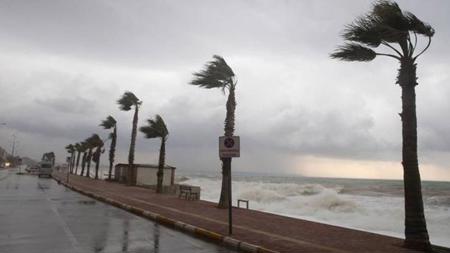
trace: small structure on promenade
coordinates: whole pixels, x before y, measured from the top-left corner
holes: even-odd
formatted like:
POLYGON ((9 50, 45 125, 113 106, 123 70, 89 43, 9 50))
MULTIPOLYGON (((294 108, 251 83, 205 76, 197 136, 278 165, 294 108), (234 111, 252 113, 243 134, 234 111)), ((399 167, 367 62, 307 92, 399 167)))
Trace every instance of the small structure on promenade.
MULTIPOLYGON (((133 168, 129 168, 128 164, 119 163, 115 167, 114 179, 118 182, 125 183, 130 185, 147 186, 151 187, 156 186, 157 182, 157 177, 158 165, 150 164, 134 164, 133 168)), ((163 186, 165 187, 174 185, 175 177, 175 167, 166 165, 164 168, 163 182, 163 186)))

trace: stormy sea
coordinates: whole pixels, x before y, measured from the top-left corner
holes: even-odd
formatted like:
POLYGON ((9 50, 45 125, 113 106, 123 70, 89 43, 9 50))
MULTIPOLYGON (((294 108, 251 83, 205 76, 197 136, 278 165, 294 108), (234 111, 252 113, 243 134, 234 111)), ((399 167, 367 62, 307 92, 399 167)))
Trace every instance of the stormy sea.
MULTIPOLYGON (((233 177, 233 205, 236 205, 236 199, 249 199, 250 209, 340 226, 350 228, 397 237, 404 238, 404 215, 403 180, 379 180, 328 178, 317 178, 293 176, 273 176, 234 172, 233 177)), ((422 185, 423 189, 426 218, 430 237, 433 244, 450 247, 450 182, 424 181, 422 185)), ((201 199, 208 201, 217 202, 220 196, 221 176, 219 172, 184 171, 177 170, 177 183, 201 186, 201 199)))

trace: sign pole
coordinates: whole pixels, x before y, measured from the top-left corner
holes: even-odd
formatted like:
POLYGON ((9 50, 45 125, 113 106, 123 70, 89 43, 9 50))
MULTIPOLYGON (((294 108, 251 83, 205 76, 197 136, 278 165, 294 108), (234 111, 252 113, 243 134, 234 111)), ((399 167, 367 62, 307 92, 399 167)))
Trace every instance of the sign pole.
POLYGON ((229 159, 229 170, 228 187, 228 196, 229 194, 228 203, 229 208, 228 206, 229 230, 229 235, 233 234, 232 233, 232 180, 231 163, 232 158, 227 158, 225 159, 229 159))
POLYGON ((231 167, 232 157, 240 157, 240 136, 219 136, 219 156, 222 160, 224 172, 228 172, 228 218, 229 227, 228 228, 229 235, 233 234, 232 233, 232 176, 231 167))

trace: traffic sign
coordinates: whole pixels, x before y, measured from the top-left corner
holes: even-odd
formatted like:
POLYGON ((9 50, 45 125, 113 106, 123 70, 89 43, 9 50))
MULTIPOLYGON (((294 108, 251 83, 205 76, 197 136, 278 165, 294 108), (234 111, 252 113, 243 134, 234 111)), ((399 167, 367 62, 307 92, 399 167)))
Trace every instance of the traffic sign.
POLYGON ((233 136, 229 137, 225 136, 221 136, 220 138, 219 136, 219 154, 220 158, 240 157, 240 140, 239 136, 233 136))

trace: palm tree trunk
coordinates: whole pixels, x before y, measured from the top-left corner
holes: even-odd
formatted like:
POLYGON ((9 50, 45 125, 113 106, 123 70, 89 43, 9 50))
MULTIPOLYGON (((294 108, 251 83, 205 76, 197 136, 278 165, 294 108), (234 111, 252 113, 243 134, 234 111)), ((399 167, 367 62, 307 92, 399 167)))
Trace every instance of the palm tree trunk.
POLYGON ((85 169, 86 161, 87 152, 83 152, 82 162, 81 167, 81 171, 80 175, 83 176, 84 174, 85 169))
POLYGON ((75 173, 76 175, 78 171, 78 169, 80 158, 81 153, 79 150, 78 152, 76 160, 75 173))
POLYGON ((156 192, 158 193, 162 193, 163 191, 163 179, 164 175, 165 157, 165 137, 162 137, 161 140, 161 144, 159 158, 159 163, 157 175, 157 187, 156 192))
POLYGON ((97 147, 94 155, 95 159, 95 165, 96 163, 95 170, 95 179, 98 179, 98 172, 100 163, 101 151, 101 147, 97 147))
POLYGON ((117 135, 117 127, 115 126, 113 131, 111 143, 110 147, 109 158, 109 162, 110 162, 109 166, 108 179, 111 180, 112 175, 112 171, 114 162, 115 154, 116 143, 117 135))
POLYGON ((90 168, 92 157, 92 148, 90 148, 89 151, 87 158, 87 166, 86 177, 90 177, 90 168))
POLYGON ((134 113, 132 129, 131 140, 129 151, 129 155, 128 159, 129 163, 128 172, 128 185, 132 185, 133 184, 134 172, 135 169, 134 164, 134 158, 135 146, 137 131, 138 118, 138 114, 139 106, 135 104, 135 113, 134 113))
POLYGON ((401 69, 400 67, 397 83, 402 87, 402 111, 401 115, 402 125, 402 135, 403 139, 402 148, 402 163, 404 171, 405 216, 405 247, 423 250, 431 250, 424 212, 421 185, 421 181, 418 162, 417 147, 417 130, 415 86, 417 85, 416 69, 416 65, 411 58, 406 58, 401 60, 401 69))
POLYGON ((72 154, 71 161, 71 166, 70 173, 72 173, 73 174, 75 162, 75 150, 72 154))
MULTIPOLYGON (((218 205, 219 208, 228 208, 229 204, 229 183, 231 172, 231 164, 232 158, 222 158, 222 184, 221 193, 218 205)), ((235 88, 233 84, 229 89, 229 93, 226 105, 226 109, 227 109, 225 122, 224 127, 225 135, 230 137, 234 135, 235 115, 236 104, 235 95, 235 88)))
POLYGON ((128 161, 129 159, 129 164, 132 165, 134 164, 134 159, 135 145, 137 132, 138 116, 138 112, 139 108, 137 104, 135 107, 135 111, 133 119, 132 129, 131 140, 129 151, 129 156, 128 161))

